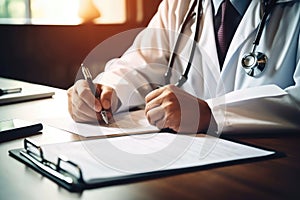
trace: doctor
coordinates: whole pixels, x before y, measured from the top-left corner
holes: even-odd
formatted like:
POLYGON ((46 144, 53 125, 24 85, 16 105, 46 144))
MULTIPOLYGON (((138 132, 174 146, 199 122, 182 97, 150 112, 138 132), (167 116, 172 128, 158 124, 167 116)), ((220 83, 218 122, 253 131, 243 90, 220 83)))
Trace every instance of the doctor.
POLYGON ((300 124, 300 17, 300 0, 278 0, 273 2, 257 0, 224 0, 205 0, 199 1, 189 0, 164 0, 147 28, 138 35, 132 45, 121 58, 112 60, 106 64, 105 71, 97 76, 94 81, 98 90, 101 94, 100 99, 95 99, 86 82, 82 80, 78 81, 68 90, 69 102, 69 112, 75 121, 83 122, 96 120, 95 113, 103 110, 111 110, 110 117, 117 111, 126 110, 132 106, 145 104, 145 114, 150 123, 160 128, 170 128, 178 132, 246 132, 260 130, 300 130, 300 124), (182 85, 177 82, 186 69, 190 60, 191 66, 185 81, 182 85), (242 65, 252 65, 257 57, 246 57, 247 55, 259 55, 258 68, 246 67, 242 65), (262 32, 257 46, 253 47, 253 41, 257 39, 260 23, 262 32), (182 34, 178 48, 174 48, 181 32, 182 34), (262 23, 264 13, 269 9, 265 23, 262 23), (175 57, 173 62, 170 68, 170 57, 175 57), (157 85, 165 85, 157 89, 157 85), (166 78, 165 73, 170 70, 166 78))

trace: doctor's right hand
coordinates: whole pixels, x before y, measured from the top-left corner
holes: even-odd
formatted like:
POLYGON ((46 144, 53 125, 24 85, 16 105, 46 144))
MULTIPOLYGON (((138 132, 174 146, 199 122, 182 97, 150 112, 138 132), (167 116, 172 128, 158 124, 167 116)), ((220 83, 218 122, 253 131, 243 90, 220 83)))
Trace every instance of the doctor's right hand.
POLYGON ((73 86, 69 88, 67 92, 68 96, 68 110, 70 114, 74 121, 79 122, 95 122, 99 121, 99 116, 98 119, 96 113, 106 109, 109 120, 112 116, 112 113, 116 111, 118 107, 118 99, 115 92, 113 88, 99 84, 95 84, 96 91, 100 94, 100 98, 98 100, 94 95, 88 85, 87 81, 83 80, 78 80, 73 86))

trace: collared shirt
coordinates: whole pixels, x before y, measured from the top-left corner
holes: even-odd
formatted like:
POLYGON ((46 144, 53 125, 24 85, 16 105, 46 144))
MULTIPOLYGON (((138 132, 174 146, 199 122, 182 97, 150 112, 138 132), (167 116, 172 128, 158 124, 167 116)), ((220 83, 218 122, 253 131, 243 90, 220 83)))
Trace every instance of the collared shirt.
MULTIPOLYGON (((232 4, 239 13, 241 17, 242 16, 243 16, 249 5, 251 1, 252 0, 230 0, 232 4)), ((216 15, 218 10, 220 6, 223 1, 224 0, 212 0, 212 2, 214 6, 214 13, 215 11, 214 15, 216 15)))

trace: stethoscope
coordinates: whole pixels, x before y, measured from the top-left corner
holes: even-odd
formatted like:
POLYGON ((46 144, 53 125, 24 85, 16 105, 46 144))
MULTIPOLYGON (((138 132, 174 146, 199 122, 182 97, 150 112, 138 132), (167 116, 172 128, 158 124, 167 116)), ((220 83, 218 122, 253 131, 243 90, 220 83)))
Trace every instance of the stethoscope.
MULTIPOLYGON (((179 29, 179 34, 177 38, 172 52, 169 61, 166 73, 164 75, 166 84, 169 84, 172 74, 172 70, 175 60, 176 56, 183 33, 189 21, 196 16, 196 25, 193 39, 192 47, 190 51, 188 63, 183 73, 175 84, 175 86, 180 87, 186 82, 188 78, 188 74, 192 65, 192 60, 193 60, 196 47, 196 42, 199 37, 200 31, 200 24, 201 18, 203 14, 202 0, 195 0, 190 8, 187 13, 179 29), (197 12, 194 11, 197 5, 197 12)), ((265 0, 263 1, 264 9, 263 16, 258 28, 253 44, 252 50, 249 54, 244 55, 241 61, 242 66, 248 75, 252 77, 256 77, 260 75, 264 70, 268 61, 268 57, 264 53, 256 51, 257 47, 259 44, 263 30, 266 24, 266 21, 276 2, 276 0, 267 1, 265 0)))
POLYGON ((276 2, 276 0, 271 0, 270 3, 266 2, 265 0, 264 4, 264 11, 262 19, 259 25, 258 30, 256 34, 255 39, 253 42, 253 47, 251 52, 243 56, 241 63, 246 72, 249 76, 256 77, 260 75, 261 75, 265 68, 268 60, 268 58, 264 53, 256 51, 256 49, 259 44, 264 27, 265 27, 267 18, 272 10, 276 2))

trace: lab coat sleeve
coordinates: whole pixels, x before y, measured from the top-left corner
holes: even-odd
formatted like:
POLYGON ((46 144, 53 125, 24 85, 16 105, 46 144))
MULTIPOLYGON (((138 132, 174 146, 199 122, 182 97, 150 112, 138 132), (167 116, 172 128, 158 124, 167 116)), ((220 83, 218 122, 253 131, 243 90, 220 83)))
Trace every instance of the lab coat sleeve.
POLYGON ((291 88, 284 90, 275 85, 265 85, 267 86, 262 86, 231 92, 221 97, 207 100, 217 124, 217 133, 238 133, 247 132, 254 133, 257 131, 269 131, 292 130, 300 130, 299 118, 300 114, 299 100, 296 100, 289 92, 289 90, 299 90, 299 88, 291 88), (266 94, 259 96, 251 96, 251 93, 258 92, 266 94), (242 98, 246 96, 248 98, 242 98))
POLYGON ((266 131, 276 132, 284 130, 296 131, 300 131, 300 37, 299 35, 298 43, 298 47, 296 55, 296 66, 293 78, 295 83, 295 84, 283 89, 275 85, 267 85, 244 89, 228 93, 220 97, 207 100, 217 124, 218 128, 217 133, 240 133, 244 132, 251 133, 266 131))
POLYGON ((147 93, 152 90, 152 85, 160 85, 164 84, 164 74, 167 68, 168 60, 170 49, 170 40, 174 39, 171 37, 172 31, 178 29, 182 16, 178 13, 182 13, 177 9, 184 9, 189 5, 186 3, 184 8, 176 6, 176 2, 166 0, 161 3, 157 12, 150 22, 147 28, 140 32, 136 38, 133 44, 120 58, 111 60, 106 64, 104 72, 97 76, 94 82, 109 86, 115 89, 119 99, 122 105, 119 111, 138 105, 144 104, 144 98, 147 93))

